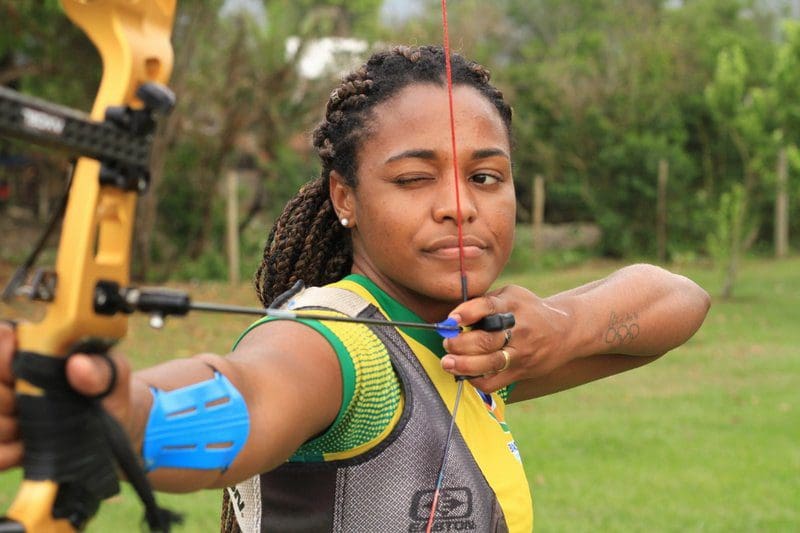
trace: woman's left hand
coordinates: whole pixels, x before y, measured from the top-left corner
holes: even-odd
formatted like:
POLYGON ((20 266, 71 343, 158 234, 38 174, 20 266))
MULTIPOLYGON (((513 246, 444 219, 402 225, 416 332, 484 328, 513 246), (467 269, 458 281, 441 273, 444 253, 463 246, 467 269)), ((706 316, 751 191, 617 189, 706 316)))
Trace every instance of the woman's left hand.
POLYGON ((455 375, 474 376, 469 381, 485 392, 493 392, 514 382, 544 375, 567 362, 572 355, 564 348, 564 341, 571 324, 568 313, 549 304, 532 292, 522 287, 511 285, 488 293, 484 296, 470 300, 459 305, 449 314, 461 325, 469 325, 489 315, 497 313, 513 313, 516 324, 510 330, 492 332, 477 330, 470 330, 443 342, 447 353, 442 360, 443 369, 455 375))

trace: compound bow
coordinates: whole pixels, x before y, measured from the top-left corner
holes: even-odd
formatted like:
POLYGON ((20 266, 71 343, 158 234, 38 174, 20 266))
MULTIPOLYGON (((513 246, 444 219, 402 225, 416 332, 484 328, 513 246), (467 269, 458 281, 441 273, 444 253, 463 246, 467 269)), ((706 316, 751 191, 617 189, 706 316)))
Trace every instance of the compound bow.
POLYGON ((20 323, 17 328, 18 351, 15 356, 16 390, 21 433, 25 444, 24 479, 17 495, 0 526, 0 531, 67 532, 82 528, 102 500, 118 491, 117 475, 105 437, 104 423, 96 414, 97 402, 70 393, 62 375, 66 357, 78 349, 105 350, 126 335, 127 319, 124 315, 103 315, 95 311, 94 294, 99 281, 128 286, 129 262, 137 196, 148 185, 147 159, 152 141, 153 113, 169 106, 168 93, 157 88, 166 83, 172 70, 173 56, 170 37, 177 0, 61 0, 67 16, 89 36, 102 57, 103 77, 89 118, 30 99, 5 99, 4 129, 15 128, 28 132, 28 136, 95 157, 80 157, 73 172, 54 272, 40 277, 33 286, 33 296, 49 300, 42 321, 20 323))

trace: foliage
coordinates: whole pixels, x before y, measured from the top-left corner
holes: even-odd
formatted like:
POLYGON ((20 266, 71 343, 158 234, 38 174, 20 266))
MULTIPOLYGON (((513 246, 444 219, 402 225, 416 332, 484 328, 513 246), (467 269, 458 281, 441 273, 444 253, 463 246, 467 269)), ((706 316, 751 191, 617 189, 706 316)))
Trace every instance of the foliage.
MULTIPOLYGON (((278 1, 264 3, 265 22, 260 24, 239 14, 212 18, 203 37, 214 42, 215 46, 195 46, 176 76, 183 81, 183 97, 176 113, 180 120, 166 164, 162 186, 159 190, 159 218, 172 221, 179 212, 183 220, 163 225, 163 237, 152 252, 168 264, 189 263, 181 275, 224 276, 223 260, 211 260, 208 256, 223 248, 224 198, 215 192, 222 190, 223 175, 231 170, 256 172, 258 179, 251 184, 250 194, 240 195, 245 216, 240 227, 241 232, 262 213, 274 217, 285 202, 315 171, 306 136, 319 116, 321 103, 331 82, 326 74, 321 83, 301 77, 298 65, 311 41, 328 34, 366 27, 371 13, 378 9, 375 2, 333 4, 319 1, 291 2, 278 1), (295 53, 288 53, 287 42, 291 37, 299 40, 295 53)), ((181 42, 176 42, 177 54, 181 53, 181 42)))
POLYGON ((796 145, 800 144, 800 21, 785 21, 782 27, 785 41, 778 50, 771 76, 771 84, 775 92, 776 105, 775 109, 777 126, 782 129, 785 142, 796 145))
POLYGON ((0 85, 9 85, 30 94, 66 105, 89 110, 100 78, 100 59, 92 44, 64 15, 57 0, 48 0, 33 2, 18 2, 11 0, 0 0, 0 85), (76 65, 82 65, 79 76, 74 75, 76 65), (53 78, 57 78, 59 83, 53 83, 53 78))
MULTIPOLYGON (((452 46, 491 68, 494 79, 515 108, 514 156, 521 221, 529 221, 531 178, 542 174, 547 182, 546 222, 595 222, 604 230, 599 253, 619 258, 654 255, 658 167, 661 160, 668 162, 668 253, 671 258, 708 255, 708 233, 723 195, 741 182, 747 199, 745 217, 754 229, 753 246, 758 250, 770 249, 777 151, 786 146, 792 163, 800 135, 800 22, 783 19, 790 6, 787 1, 721 0, 690 2, 622 0, 500 0, 493 2, 466 0, 449 5, 452 46)), ((137 252, 143 265, 136 271, 151 277, 223 275, 222 263, 203 258, 224 249, 224 175, 233 169, 250 175, 242 182, 240 234, 256 233, 248 242, 247 268, 252 269, 269 223, 300 185, 317 174, 318 166, 308 138, 339 72, 337 67, 312 80, 302 75, 297 64, 320 38, 355 37, 372 47, 394 42, 421 43, 442 41, 438 0, 418 0, 406 19, 380 20, 382 1, 264 0, 250 4, 259 8, 259 16, 232 10, 223 0, 180 3, 174 36, 176 59, 172 82, 179 104, 160 134, 151 193, 140 210, 137 252), (289 38, 298 44, 293 54, 286 46, 289 38)), ((58 2, 0 2, 0 80, 13 82, 24 91, 87 109, 99 78, 100 65, 92 46, 61 14, 58 2)), ((790 164, 790 213, 800 210, 796 164, 790 164)), ((792 244, 800 246, 800 217, 790 218, 792 244)))
MULTIPOLYGON (((770 65, 773 48, 771 40, 772 17, 755 3, 720 0, 669 7, 659 2, 614 1, 572 2, 507 0, 501 3, 506 13, 499 37, 489 33, 491 45, 473 46, 485 56, 489 65, 500 65, 496 77, 514 104, 516 118, 515 161, 522 205, 528 208, 530 176, 541 174, 548 178, 547 220, 552 222, 594 220, 604 229, 603 253, 614 256, 633 256, 654 253, 657 161, 664 159, 669 162, 670 252, 681 253, 704 246, 705 232, 693 222, 700 217, 705 203, 728 187, 742 161, 730 161, 730 143, 716 127, 702 90, 712 78, 719 51, 733 45, 759 65, 770 65)), ((749 75, 763 81, 769 69, 761 66, 749 75)))

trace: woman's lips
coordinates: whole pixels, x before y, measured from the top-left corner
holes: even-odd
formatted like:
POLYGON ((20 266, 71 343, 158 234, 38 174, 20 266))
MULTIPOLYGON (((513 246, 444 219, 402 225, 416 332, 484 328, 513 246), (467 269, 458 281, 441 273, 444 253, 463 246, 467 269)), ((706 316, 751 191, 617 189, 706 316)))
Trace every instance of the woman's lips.
MULTIPOLYGON (((448 236, 436 240, 428 246, 424 248, 424 252, 428 254, 447 259, 459 258, 460 252, 459 241, 457 237, 448 236)), ((474 258, 483 254, 487 247, 483 241, 473 236, 464 236, 463 241, 463 253, 465 259, 474 258)))

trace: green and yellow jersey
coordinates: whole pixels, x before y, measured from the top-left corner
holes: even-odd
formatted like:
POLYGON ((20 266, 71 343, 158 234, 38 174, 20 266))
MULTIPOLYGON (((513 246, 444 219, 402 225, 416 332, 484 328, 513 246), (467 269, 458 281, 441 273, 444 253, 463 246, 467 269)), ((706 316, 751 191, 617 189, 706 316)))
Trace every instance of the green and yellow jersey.
MULTIPOLYGON (((405 384, 398 370, 398 360, 381 329, 393 329, 351 323, 299 320, 324 336, 334 349, 339 360, 343 379, 343 401, 337 417, 327 431, 304 444, 289 461, 294 465, 326 463, 332 465, 354 464, 381 451, 388 441, 405 441, 396 434, 405 432, 405 416, 425 417, 427 413, 413 412, 406 400, 415 387, 433 388, 438 399, 451 414, 458 388, 453 376, 441 370, 440 359, 444 354, 441 337, 434 331, 412 328, 396 328, 397 333, 420 367, 420 380, 406 378, 405 384)), ((529 488, 514 439, 505 421, 505 401, 510 390, 506 388, 490 395, 481 392, 466 381, 457 415, 456 425, 468 453, 496 499, 508 531, 526 533, 532 529, 533 515, 529 488)), ((421 322, 420 318, 392 298, 364 276, 351 275, 327 288, 353 293, 389 320, 421 322)), ((415 518, 407 528, 411 532, 420 519, 414 505, 422 506, 423 490, 416 490, 406 514, 415 518)), ((453 488, 453 499, 466 500, 467 488, 453 488)), ((334 306, 312 304, 313 309, 325 308, 322 312, 340 314, 334 306)), ((443 450, 439 450, 438 457, 419 458, 439 466, 443 450)), ((470 520, 463 519, 459 526, 469 530, 470 520)), ((301 308, 306 306, 301 295, 298 301, 301 308)), ((254 327, 271 319, 255 322, 254 327)), ((402 476, 402 471, 391 475, 402 476)))

